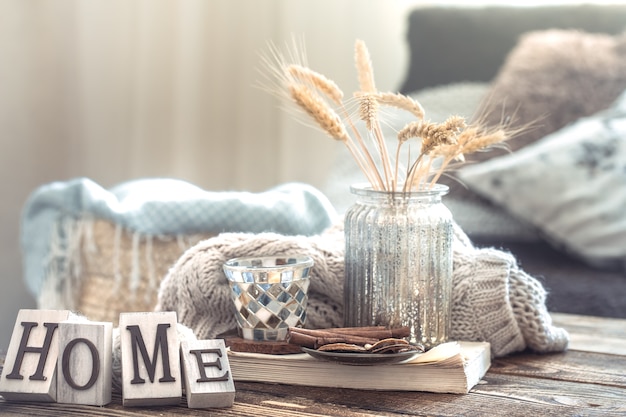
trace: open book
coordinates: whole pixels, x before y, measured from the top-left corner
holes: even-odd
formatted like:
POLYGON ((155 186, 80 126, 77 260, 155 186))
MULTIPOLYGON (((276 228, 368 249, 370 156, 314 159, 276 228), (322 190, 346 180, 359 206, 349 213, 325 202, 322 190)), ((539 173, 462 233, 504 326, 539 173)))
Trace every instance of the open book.
POLYGON ((315 358, 306 353, 276 355, 229 351, 228 355, 234 381, 247 381, 276 383, 297 385, 375 390, 418 391, 465 394, 484 376, 491 364, 490 345, 485 342, 450 342, 438 346, 405 362, 363 365, 346 364, 315 358))

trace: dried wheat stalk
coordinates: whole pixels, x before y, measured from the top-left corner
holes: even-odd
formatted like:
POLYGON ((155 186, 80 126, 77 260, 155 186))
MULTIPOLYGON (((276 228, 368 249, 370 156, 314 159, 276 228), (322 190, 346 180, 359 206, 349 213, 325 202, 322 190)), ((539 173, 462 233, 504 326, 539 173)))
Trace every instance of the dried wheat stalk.
POLYGON ((306 67, 297 64, 293 64, 286 67, 287 72, 296 79, 300 80, 314 87, 331 99, 336 105, 341 105, 344 95, 340 88, 333 81, 318 73, 306 67))
POLYGON ((286 96, 320 128, 333 138, 345 144, 374 190, 398 191, 401 184, 403 192, 432 187, 453 163, 464 163, 464 155, 500 145, 518 132, 510 131, 505 124, 497 128, 487 129, 481 127, 480 122, 468 126, 462 117, 452 115, 442 123, 435 123, 425 120, 425 112, 421 104, 411 97, 397 93, 380 92, 376 89, 373 67, 369 52, 364 42, 357 39, 354 53, 359 89, 350 100, 346 101, 343 92, 334 82, 323 75, 308 68, 303 55, 298 49, 299 45, 293 43, 294 50, 285 55, 276 49, 271 50, 274 60, 267 59, 263 61, 273 82, 269 90, 281 96, 286 96), (395 158, 392 163, 381 127, 380 106, 391 106, 410 113, 417 119, 398 131, 395 158), (401 147, 413 139, 418 141, 419 151, 415 160, 409 160, 404 179, 400 179, 400 164, 399 157, 401 147), (359 106, 356 113, 348 111, 349 105, 354 102, 359 106), (358 120, 364 123, 366 135, 362 134, 357 125, 358 120), (366 136, 372 141, 369 145, 366 141, 366 136), (441 160, 440 164, 434 164, 434 160, 441 160))

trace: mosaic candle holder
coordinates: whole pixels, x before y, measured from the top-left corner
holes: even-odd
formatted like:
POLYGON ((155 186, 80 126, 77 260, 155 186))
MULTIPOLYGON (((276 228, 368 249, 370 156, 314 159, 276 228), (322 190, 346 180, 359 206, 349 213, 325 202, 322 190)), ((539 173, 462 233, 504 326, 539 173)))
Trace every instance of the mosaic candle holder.
POLYGON ((310 270, 313 265, 313 261, 310 257, 296 256, 286 257, 248 257, 231 259, 222 266, 231 288, 231 296, 235 307, 239 333, 243 339, 258 341, 282 341, 286 339, 289 327, 303 327, 306 320, 307 295, 310 282, 309 277, 310 270))

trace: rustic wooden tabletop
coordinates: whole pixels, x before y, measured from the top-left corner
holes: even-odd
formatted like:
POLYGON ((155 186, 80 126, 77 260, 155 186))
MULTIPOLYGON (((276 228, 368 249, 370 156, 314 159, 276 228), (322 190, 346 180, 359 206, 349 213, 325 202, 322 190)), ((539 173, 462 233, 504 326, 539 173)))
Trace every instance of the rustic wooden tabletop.
POLYGON ((494 360, 486 376, 467 395, 412 392, 385 392, 236 382, 236 398, 233 407, 221 409, 188 409, 183 397, 179 406, 139 407, 122 407, 119 394, 114 394, 113 402, 105 407, 53 404, 8 402, 0 398, 0 416, 75 416, 79 415, 102 416, 296 416, 399 416, 403 415, 430 416, 615 416, 626 415, 626 320, 561 314, 553 314, 554 323, 569 330, 571 338, 570 350, 563 353, 543 355, 524 353, 494 360))

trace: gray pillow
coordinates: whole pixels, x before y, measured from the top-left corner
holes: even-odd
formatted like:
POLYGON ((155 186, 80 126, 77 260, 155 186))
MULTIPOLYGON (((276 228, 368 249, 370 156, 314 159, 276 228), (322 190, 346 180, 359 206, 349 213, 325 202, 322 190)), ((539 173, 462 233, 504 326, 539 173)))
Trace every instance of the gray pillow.
MULTIPOLYGON (((528 33, 521 37, 519 42, 509 55, 505 63, 492 83, 478 114, 488 125, 498 125, 504 119, 510 119, 513 127, 524 130, 508 143, 509 151, 515 151, 540 139, 583 117, 590 116, 609 107, 626 87, 626 33, 619 35, 596 34, 570 30, 548 30, 528 33)), ((474 161, 479 161, 506 154, 507 150, 496 150, 490 152, 473 154, 469 158, 474 161)))
POLYGON ((626 264, 626 90, 610 108, 571 124, 514 153, 460 169, 459 176, 471 189, 504 208, 516 217, 535 226, 553 243, 595 266, 621 270, 626 264))

